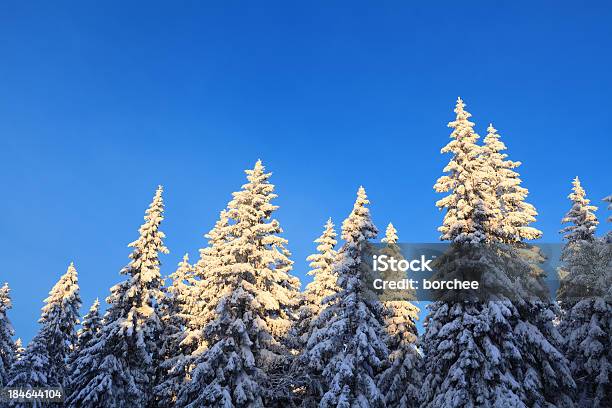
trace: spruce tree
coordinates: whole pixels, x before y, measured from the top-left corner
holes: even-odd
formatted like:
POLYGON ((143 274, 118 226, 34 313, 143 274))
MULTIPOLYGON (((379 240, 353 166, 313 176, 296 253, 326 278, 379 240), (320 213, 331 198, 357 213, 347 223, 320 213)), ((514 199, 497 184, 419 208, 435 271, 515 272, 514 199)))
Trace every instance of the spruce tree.
POLYGON ((562 230, 567 241, 562 251, 561 283, 557 294, 558 300, 563 312, 559 329, 564 339, 563 347, 577 386, 577 396, 576 401, 580 407, 607 407, 612 399, 612 388, 610 384, 612 377, 612 349, 610 345, 610 334, 612 330, 612 294, 609 289, 612 285, 612 247, 605 238, 599 239, 595 238, 595 229, 598 222, 594 213, 595 207, 590 205, 585 193, 577 178, 574 183, 574 193, 570 196, 572 207, 562 222, 573 223, 562 230))
POLYGON ((438 229, 442 234, 440 239, 449 241, 462 242, 480 242, 483 238, 477 234, 483 233, 481 228, 476 225, 477 222, 484 222, 491 217, 489 205, 492 195, 490 190, 484 182, 485 175, 482 168, 482 162, 479 158, 482 148, 477 145, 478 135, 473 129, 474 123, 469 121, 471 114, 464 109, 465 105, 462 99, 458 98, 455 110, 456 119, 447 125, 453 130, 450 136, 451 140, 440 152, 445 153, 452 153, 452 158, 444 169, 447 174, 439 178, 433 188, 438 192, 450 193, 445 197, 435 203, 437 207, 446 210, 443 223, 438 229))
POLYGON ((164 296, 160 303, 159 309, 163 326, 162 338, 163 342, 160 352, 160 364, 158 372, 157 384, 155 388, 156 400, 156 407, 160 408, 167 407, 173 407, 179 391, 186 379, 188 363, 182 344, 185 337, 186 322, 189 317, 186 302, 191 296, 191 285, 193 268, 189 261, 188 254, 185 254, 176 271, 169 276, 171 283, 165 290, 164 296))
MULTIPOLYGON (((46 338, 39 332, 31 341, 28 345, 24 353, 22 358, 15 360, 10 372, 9 379, 7 387, 21 388, 25 390, 37 388, 44 388, 58 385, 51 384, 48 377, 52 363, 48 351, 47 345, 45 344, 46 338)), ((12 403, 8 406, 19 408, 38 408, 50 406, 50 404, 35 402, 12 403)))
POLYGON ((39 335, 43 340, 47 347, 50 360, 49 371, 47 378, 49 386, 64 386, 68 374, 67 361, 77 342, 76 326, 79 322, 79 311, 81 303, 77 272, 72 262, 68 267, 67 271, 52 288, 47 299, 45 299, 46 304, 43 308, 40 320, 41 330, 39 335))
POLYGON ((541 231, 529 226, 535 219, 537 213, 534 206, 524 201, 528 194, 528 190, 521 186, 522 181, 519 174, 516 170, 522 163, 506 159, 508 155, 503 152, 507 149, 505 144, 501 141, 496 129, 490 124, 487 130, 488 134, 485 138, 480 159, 483 161, 484 176, 491 190, 493 199, 489 201, 492 207, 492 216, 488 224, 487 233, 493 236, 493 239, 499 242, 514 243, 526 240, 538 239, 542 235, 541 231))
MULTIPOLYGON (((318 389, 321 397, 319 404, 320 408, 335 407, 385 407, 384 397, 376 383, 376 377, 381 371, 389 354, 385 343, 384 322, 384 308, 368 284, 372 272, 365 261, 369 254, 368 241, 376 237, 377 230, 371 219, 368 207, 369 202, 364 188, 360 186, 353 209, 342 225, 342 237, 345 243, 338 252, 338 259, 333 270, 338 276, 339 292, 332 296, 329 303, 316 320, 315 329, 308 340, 305 356, 311 371, 312 388, 318 389)), ((316 400, 318 395, 311 396, 316 400)))
MULTIPOLYGON (((417 335, 416 322, 420 310, 410 301, 415 299, 415 291, 402 291, 396 294, 386 290, 380 297, 388 313, 385 319, 385 323, 387 334, 387 346, 390 352, 388 365, 378 378, 378 386, 384 394, 387 407, 397 407, 402 408, 417 407, 419 402, 419 390, 422 380, 420 370, 420 356, 417 350, 417 335)), ((398 240, 397 231, 392 223, 388 223, 385 236, 381 241, 386 244, 380 253, 398 260, 404 259, 401 249, 397 244, 398 240)), ((405 273, 398 269, 390 268, 382 277, 387 281, 399 281, 406 278, 405 273)))
POLYGON ((20 360, 23 356, 25 352, 25 348, 23 346, 22 340, 21 338, 17 338, 17 340, 15 342, 15 357, 14 361, 20 360))
MULTIPOLYGON (((453 161, 444 169, 451 174, 440 178, 435 188, 438 192, 452 191, 451 196, 441 200, 447 210, 441 230, 443 234, 442 239, 452 243, 446 253, 436 259, 436 280, 478 276, 482 286, 481 292, 458 292, 448 291, 436 293, 425 321, 425 331, 422 342, 425 359, 425 377, 422 389, 422 407, 446 407, 457 406, 568 407, 572 405, 570 394, 574 385, 566 360, 558 349, 559 334, 552 323, 554 318, 543 282, 543 276, 534 276, 534 265, 526 256, 527 251, 519 241, 509 245, 491 227, 503 206, 491 180, 492 163, 475 153, 472 123, 467 121, 463 105, 459 103, 456 110, 457 120, 448 125, 455 129, 451 135, 452 141, 442 150, 454 153, 453 161)), ((489 143, 494 146, 495 137, 491 136, 489 143)))
POLYGON ((296 327, 292 334, 298 341, 298 347, 303 347, 306 341, 310 331, 310 326, 313 321, 327 305, 332 295, 336 294, 339 290, 337 283, 338 278, 334 270, 334 262, 336 261, 337 253, 335 249, 337 243, 334 225, 330 217, 325 225, 323 232, 314 242, 318 244, 316 248, 317 252, 307 257, 311 270, 307 273, 314 278, 306 287, 302 299, 302 305, 300 308, 299 317, 296 323, 296 327))
POLYGON ((220 256, 221 263, 214 260, 206 267, 206 285, 223 291, 218 299, 215 319, 207 324, 205 334, 208 341, 207 349, 197 356, 190 380, 182 389, 177 400, 177 407, 264 407, 283 406, 289 390, 279 387, 275 380, 282 379, 282 370, 288 366, 290 357, 286 344, 286 336, 295 319, 299 281, 289 274, 292 266, 286 246, 287 241, 279 236, 282 230, 278 221, 272 217, 277 207, 270 202, 275 198, 274 187, 269 181, 271 173, 266 173, 260 160, 253 169, 246 171, 248 181, 233 197, 227 207, 227 224, 223 229, 214 258, 220 256))
POLYGON ((579 179, 577 176, 573 181, 572 193, 568 197, 572 203, 572 207, 562 220, 562 223, 569 223, 570 225, 562 229, 561 232, 567 241, 572 242, 583 240, 592 241, 595 236, 595 231, 599 222, 594 212, 598 208, 590 204, 590 200, 586 198, 586 192, 582 187, 579 179))
POLYGON ((129 245, 134 251, 130 254, 131 262, 120 272, 128 278, 111 288, 111 293, 107 300, 109 307, 104 316, 104 323, 99 332, 85 349, 81 350, 75 362, 75 368, 69 380, 74 390, 67 399, 66 406, 71 407, 148 407, 152 402, 155 367, 159 352, 159 342, 161 338, 161 323, 157 309, 163 283, 160 273, 159 254, 169 252, 163 243, 164 233, 158 229, 162 221, 164 208, 162 196, 162 186, 157 189, 152 202, 146 211, 143 223, 139 230, 140 237, 129 245))
POLYGON ((75 350, 77 351, 86 348, 89 343, 99 332, 102 325, 102 319, 99 311, 100 303, 97 297, 87 313, 83 318, 81 326, 77 333, 77 341, 75 350))
POLYGON ((11 337, 14 335, 14 330, 7 314, 8 310, 12 307, 8 283, 5 283, 0 289, 0 388, 4 387, 7 384, 8 380, 9 371, 16 357, 16 347, 11 337))

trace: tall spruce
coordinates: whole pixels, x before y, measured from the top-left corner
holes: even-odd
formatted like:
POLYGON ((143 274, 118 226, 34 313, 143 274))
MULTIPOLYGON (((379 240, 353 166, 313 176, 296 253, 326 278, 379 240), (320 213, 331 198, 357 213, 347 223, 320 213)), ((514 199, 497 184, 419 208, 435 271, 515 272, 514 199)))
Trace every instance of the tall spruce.
POLYGON ((164 208, 162 196, 163 187, 159 186, 151 203, 145 214, 144 221, 139 230, 140 237, 128 246, 133 248, 128 265, 121 270, 121 274, 126 275, 127 279, 111 288, 111 293, 107 300, 109 306, 104 316, 104 323, 99 332, 85 349, 81 350, 75 362, 75 368, 69 380, 74 390, 65 402, 67 407, 145 407, 152 404, 155 367, 158 358, 162 327, 157 308, 160 300, 163 281, 160 274, 160 265, 159 254, 169 252, 163 243, 164 234, 159 228, 162 221, 164 208))
POLYGON ((462 99, 458 98, 455 109, 456 119, 447 125, 453 130, 450 136, 451 140, 440 152, 452 154, 452 158, 444 169, 447 174, 440 177, 434 186, 436 192, 450 193, 445 197, 435 203, 438 208, 446 210, 443 223, 438 229, 442 234, 440 238, 444 240, 458 242, 480 242, 483 238, 483 229, 478 225, 486 222, 492 215, 488 212, 492 209, 487 208, 491 194, 484 181, 482 162, 478 159, 482 149, 477 143, 479 136, 473 129, 474 123, 468 120, 472 115, 464 109, 465 105, 462 99))
POLYGON ((582 186, 578 176, 573 181, 572 193, 567 197, 572 201, 572 206, 561 222, 571 224, 561 230, 566 240, 571 242, 582 240, 592 241, 595 237, 595 231, 598 224, 599 223, 594 213, 598 208, 590 204, 590 200, 586 198, 586 193, 582 186))
MULTIPOLYGON (((482 160, 481 151, 475 154, 473 129, 461 101, 456 108, 457 120, 448 125, 453 128, 452 141, 442 151, 454 153, 453 159, 443 171, 451 173, 439 179, 434 189, 440 192, 453 191, 436 205, 447 210, 441 230, 443 234, 442 239, 451 242, 449 249, 436 260, 436 279, 446 280, 476 273, 480 275, 484 293, 442 291, 428 307, 422 344, 425 358, 425 377, 422 389, 422 407, 446 407, 457 406, 572 407, 570 395, 574 385, 565 359, 557 347, 559 335, 552 323, 554 316, 547 300, 533 295, 543 295, 542 276, 532 277, 533 264, 521 250, 521 245, 507 245, 497 233, 491 234, 490 226, 502 206, 491 179, 492 169, 490 160, 482 160)), ((496 138, 492 135, 488 143, 494 144, 496 138)))
POLYGON ((50 363, 48 378, 48 385, 53 386, 64 386, 68 373, 67 360, 77 342, 77 336, 76 327, 79 322, 81 303, 77 272, 72 262, 68 267, 67 271, 54 286, 45 300, 46 304, 43 308, 40 320, 41 328, 40 335, 47 346, 50 363))
POLYGON ((247 182, 240 191, 233 193, 233 198, 227 206, 227 224, 223 227, 215 258, 220 257, 221 262, 212 260, 206 268, 206 284, 223 291, 218 300, 215 318, 204 328, 208 343, 207 348, 196 358, 190 381, 182 388, 177 401, 177 407, 265 407, 284 406, 290 392, 276 381, 283 378, 282 373, 290 362, 290 355, 286 345, 286 336, 295 319, 299 281, 289 274, 292 266, 286 240, 278 235, 283 232, 278 221, 272 217, 278 207, 271 202, 276 196, 273 185, 268 181, 272 173, 267 173, 259 160, 252 170, 246 170, 247 182))
MULTIPOLYGON (((368 241, 376 237, 377 229, 371 219, 368 207, 369 202, 364 188, 360 186, 353 209, 342 225, 342 237, 345 242, 338 252, 338 257, 334 270, 338 277, 339 292, 331 297, 329 304, 321 313, 315 323, 317 328, 310 336, 305 354, 311 373, 312 389, 319 389, 320 399, 319 407, 385 407, 384 396, 377 385, 376 379, 388 357, 388 350, 385 343, 384 322, 384 308, 367 282, 373 274, 365 261, 370 251, 368 241)), ((312 399, 317 400, 319 395, 312 395, 312 399)))
MULTIPOLYGON (((418 406, 420 386, 422 381, 420 370, 421 362, 420 355, 417 350, 417 335, 416 323, 420 310, 411 301, 416 300, 414 291, 407 290, 397 291, 386 290, 380 297, 388 313, 385 319, 385 325, 387 333, 387 346, 390 352, 388 365, 377 380, 379 387, 384 394, 387 407, 409 408, 418 406)), ((386 246, 379 252, 398 261, 404 259, 401 249, 397 243, 398 239, 397 231, 392 223, 388 223, 385 236, 381 241, 386 246)), ((397 268, 391 268, 382 275, 385 280, 398 282, 406 278, 406 274, 397 268)))
POLYGON ((16 357, 16 347, 12 339, 14 334, 14 330, 7 314, 12 306, 8 283, 5 283, 0 289, 0 388, 4 387, 7 384, 8 380, 9 371, 16 357))
POLYGON ((543 232, 529 226, 535 219, 537 212, 534 206, 525 201, 529 191, 521 185, 522 181, 516 169, 520 166, 522 162, 507 160, 508 155, 502 152, 508 149, 491 123, 487 129, 487 135, 484 139, 481 158, 483 165, 484 176, 492 193, 490 202, 492 206, 492 216, 488 223, 487 233, 492 236, 495 241, 512 243, 540 238, 543 232))
POLYGON ((610 334, 612 330, 612 293, 609 288, 612 287, 612 247, 605 238, 599 239, 594 236, 597 219, 594 213, 595 207, 590 204, 577 178, 574 185, 574 193, 570 196, 572 207, 562 222, 573 223, 562 230, 567 241, 562 252, 561 284, 557 296, 563 312, 559 328, 564 340, 563 346, 565 354, 569 361, 571 371, 577 386, 577 402, 579 407, 607 407, 612 399, 612 388, 610 384, 612 377, 612 349, 610 345, 610 334))

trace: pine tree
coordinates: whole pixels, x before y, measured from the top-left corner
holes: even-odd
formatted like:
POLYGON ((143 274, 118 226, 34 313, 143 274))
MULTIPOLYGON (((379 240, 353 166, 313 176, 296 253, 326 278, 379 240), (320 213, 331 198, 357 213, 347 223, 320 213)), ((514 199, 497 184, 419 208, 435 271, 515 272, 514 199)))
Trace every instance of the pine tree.
POLYGON ((512 243, 540 238, 542 232, 528 225, 533 223, 537 214, 534 206, 524 201, 528 194, 528 190, 520 185, 522 181, 519 174, 516 170, 522 163, 507 160, 508 155, 502 152, 507 149, 496 130, 491 123, 487 129, 488 133, 484 140, 481 158, 483 164, 484 176, 492 191, 492 200, 490 200, 492 216, 488 224, 487 233, 493 236, 494 240, 501 242, 512 243))
POLYGON ((581 240, 593 241, 594 240, 596 227, 599 223, 594 213, 597 207, 590 205, 590 200, 586 198, 586 192, 582 187, 579 179, 577 176, 573 182, 572 192, 568 197, 572 202, 572 207, 562 220, 562 223, 569 223, 572 224, 562 229, 561 232, 567 241, 574 242, 581 240))
POLYGON ((150 206, 146 211, 143 225, 139 228, 140 238, 128 245, 134 249, 130 255, 131 261, 121 272, 127 279, 111 288, 111 293, 107 300, 109 307, 104 317, 104 323, 99 332, 85 349, 81 350, 76 360, 70 382, 75 389, 67 399, 66 407, 146 407, 151 403, 156 363, 159 353, 158 346, 161 335, 161 323, 156 307, 161 297, 161 290, 163 283, 160 273, 159 254, 169 252, 163 243, 164 233, 158 229, 163 219, 164 209, 161 185, 157 190, 150 206))
MULTIPOLYGON (((609 203, 607 209, 610 211, 612 211, 612 195, 609 195, 603 199, 603 201, 609 203)), ((609 222, 612 222, 612 215, 607 218, 608 223, 609 222)))
MULTIPOLYGON (((384 308, 368 284, 372 272, 364 261, 368 254, 368 240, 376 238, 377 230, 371 219, 368 207, 369 202, 365 190, 360 186, 353 209, 342 225, 342 238, 346 241, 338 253, 338 260, 333 271, 339 276, 338 281, 340 292, 332 296, 328 305, 320 314, 315 324, 319 328, 312 333, 307 344, 305 355, 312 374, 313 388, 318 389, 322 397, 319 404, 320 408, 335 407, 385 407, 384 397, 376 383, 375 377, 381 370, 388 356, 384 333, 384 308)), ((310 396, 316 400, 318 395, 310 396)))
POLYGON ((283 376, 276 376, 288 365, 290 358, 286 345, 286 335, 295 318, 299 281, 289 274, 292 266, 285 240, 278 235, 282 230, 279 223, 272 216, 277 207, 270 202, 276 197, 273 185, 268 181, 272 173, 266 173, 260 160, 253 169, 246 171, 248 182, 242 186, 242 190, 235 193, 227 208, 228 223, 223 229, 214 258, 220 257, 220 262, 212 260, 206 268, 206 284, 213 288, 224 290, 218 300, 215 319, 206 325, 205 332, 208 343, 207 349, 196 358, 190 381, 181 391, 177 403, 177 407, 264 407, 283 406, 288 390, 278 386, 275 381, 283 376))
POLYGON ((179 391, 187 377, 188 360, 182 345, 185 335, 186 320, 190 317, 186 308, 186 301, 190 298, 192 288, 189 284, 192 280, 193 268, 189 261, 189 255, 185 254, 176 271, 169 276, 171 283, 166 289, 159 309, 163 326, 163 343, 160 353, 161 359, 155 392, 157 401, 156 407, 160 408, 167 407, 173 407, 179 391))
POLYGON ((7 384, 8 380, 9 371, 15 359, 16 349, 15 345, 12 340, 12 336, 14 335, 14 330, 7 314, 8 310, 12 307, 8 283, 5 283, 0 289, 0 388, 4 387, 7 384))
POLYGON ((479 137, 473 129, 474 123, 469 121, 471 114, 464 109, 465 105, 462 99, 458 98, 455 110, 456 120, 447 125, 453 130, 450 136, 452 140, 440 151, 444 153, 451 153, 453 157, 443 171, 449 173, 439 178, 433 188, 438 192, 450 192, 447 196, 435 203, 438 208, 446 210, 443 225, 437 229, 442 233, 440 239, 457 242, 480 242, 483 238, 476 234, 481 234, 482 229, 475 223, 483 223, 493 216, 488 212, 493 211, 487 207, 492 197, 491 192, 484 182, 485 177, 482 167, 482 162, 479 158, 482 148, 476 144, 479 137))
MULTIPOLYGON (((387 335, 387 346, 390 352, 388 367, 383 371, 378 379, 378 386, 384 394, 387 407, 394 407, 405 408, 418 406, 420 384, 422 380, 420 370, 420 356, 417 350, 417 337, 416 320, 418 320, 419 309, 410 302, 415 299, 415 291, 403 291, 399 294, 386 291, 380 296, 388 314, 385 320, 387 335)), ((391 222, 386 229, 385 237, 381 240, 386 246, 380 251, 382 255, 386 255, 398 260, 404 259, 401 249, 397 244, 398 240, 397 231, 391 222)), ((387 281, 399 281, 406 278, 405 273, 398 269, 391 269, 382 277, 387 281)))
POLYGON ((67 360, 77 342, 76 326, 79 322, 79 311, 81 304, 78 282, 77 272, 72 262, 68 267, 67 271, 52 288, 47 299, 45 299, 46 304, 43 308, 40 320, 41 330, 39 335, 46 344, 50 360, 49 371, 47 378, 49 386, 64 386, 68 373, 67 360))

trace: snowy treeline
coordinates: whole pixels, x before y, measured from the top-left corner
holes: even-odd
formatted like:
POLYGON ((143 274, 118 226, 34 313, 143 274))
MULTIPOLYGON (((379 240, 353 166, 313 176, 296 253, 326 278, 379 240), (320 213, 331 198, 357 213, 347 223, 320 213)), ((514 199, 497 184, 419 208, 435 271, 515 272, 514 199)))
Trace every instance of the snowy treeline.
MULTIPOLYGON (((326 222, 309 261, 312 280, 301 293, 299 280, 292 275, 293 263, 281 225, 275 217, 275 188, 261 161, 246 172, 246 183, 233 196, 206 237, 207 243, 193 264, 186 254, 173 273, 162 277, 160 255, 167 253, 161 228, 164 217, 163 188, 157 188, 132 247, 129 263, 120 272, 124 279, 109 290, 104 313, 97 299, 82 320, 79 315, 81 304, 76 268, 72 263, 50 292, 41 313, 40 330, 24 350, 6 314, 11 307, 9 284, 0 287, 0 386, 64 387, 67 407, 193 407, 247 408, 270 407, 409 408, 424 407, 611 407, 612 336, 612 270, 611 235, 597 237, 598 220, 578 177, 574 181, 570 209, 563 219, 565 244, 559 273, 562 279, 557 301, 533 293, 546 293, 540 255, 524 243, 543 235, 531 225, 538 216, 517 171, 521 163, 509 160, 499 132, 490 124, 482 144, 461 98, 457 101, 450 142, 441 150, 452 157, 433 188, 447 195, 435 204, 445 211, 440 239, 451 244, 451 255, 438 260, 439 274, 454 275, 468 266, 487 275, 487 286, 501 288, 493 299, 439 299, 428 306, 424 332, 419 338, 416 327, 419 311, 411 296, 386 298, 375 294, 365 282, 372 272, 364 261, 371 254, 368 243, 377 239, 379 231, 372 221, 366 189, 359 187, 353 207, 338 233, 331 219, 326 222)), ((382 240, 383 252, 400 259, 398 231, 389 222, 382 240)))

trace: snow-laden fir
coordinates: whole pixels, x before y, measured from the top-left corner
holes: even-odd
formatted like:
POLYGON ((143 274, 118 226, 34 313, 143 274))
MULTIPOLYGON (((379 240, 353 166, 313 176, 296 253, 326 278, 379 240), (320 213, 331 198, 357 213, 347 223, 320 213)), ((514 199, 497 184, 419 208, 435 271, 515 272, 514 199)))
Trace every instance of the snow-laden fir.
POLYGON ((377 229, 373 223, 367 206, 369 202, 364 188, 360 186, 353 209, 342 225, 342 237, 345 242, 338 252, 338 258, 335 264, 335 272, 338 276, 339 292, 331 297, 330 301, 316 320, 315 328, 308 341, 305 352, 306 360, 312 372, 310 380, 319 382, 321 395, 319 407, 323 408, 336 407, 385 407, 385 399, 376 382, 376 376, 381 372, 388 357, 388 350, 385 342, 384 321, 384 307, 367 284, 369 271, 365 258, 368 254, 368 241, 376 237, 377 229))
POLYGON ((14 330, 7 314, 8 310, 12 307, 8 283, 5 283, 0 289, 0 388, 5 386, 7 384, 8 380, 9 371, 15 359, 16 350, 16 346, 11 337, 14 335, 14 330))
POLYGON ((220 222, 218 247, 213 253, 221 262, 211 262, 206 268, 205 282, 220 292, 217 296, 216 317, 203 328, 207 344, 206 349, 195 359, 190 381, 180 390, 176 407, 265 407, 283 406, 288 390, 282 386, 283 374, 290 364, 291 356, 286 336, 294 322, 297 311, 299 283, 290 273, 292 265, 280 225, 272 216, 278 207, 271 202, 276 196, 273 185, 268 181, 272 173, 266 173, 262 161, 257 161, 253 169, 246 171, 247 181, 228 204, 226 211, 227 222, 220 222))
POLYGON ((70 380, 76 387, 66 401, 66 407, 76 407, 141 408, 153 405, 153 389, 159 356, 162 324, 157 308, 162 296, 161 290, 163 283, 160 273, 159 254, 169 252, 163 243, 164 234, 159 228, 162 221, 164 208, 161 185, 155 193, 153 200, 145 213, 144 222, 139 230, 140 237, 128 245, 134 249, 130 256, 131 262, 120 271, 128 278, 111 288, 111 293, 107 300, 109 307, 103 318, 103 326, 85 348, 79 351, 70 380))
MULTIPOLYGON (((388 365, 377 379, 378 386, 385 395, 386 406, 402 408, 418 407, 420 386, 422 381, 420 373, 421 365, 421 357, 417 349, 417 334, 416 323, 418 319, 419 309, 411 301, 416 300, 414 291, 401 291, 401 293, 382 293, 381 298, 386 309, 385 325, 387 334, 387 347, 389 351, 389 360, 388 365)), ((402 251, 398 245, 397 229, 389 222, 385 233, 385 237, 380 241, 386 244, 381 253, 398 260, 403 259, 402 251)), ((405 278, 405 274, 399 270, 390 269, 383 277, 385 280, 398 281, 405 278)))
POLYGON ((543 293, 543 276, 532 276, 535 262, 527 258, 528 253, 503 243, 538 237, 539 231, 521 229, 534 220, 535 210, 532 206, 520 204, 527 194, 527 190, 517 190, 520 180, 515 172, 508 172, 517 165, 503 162, 507 156, 498 154, 504 149, 494 128, 490 125, 488 139, 484 148, 477 145, 478 135, 462 100, 458 99, 455 110, 456 119, 447 125, 452 128, 451 141, 442 149, 442 153, 452 153, 452 158, 434 187, 436 191, 450 193, 436 205, 446 211, 443 224, 439 229, 442 233, 441 239, 452 242, 449 252, 438 260, 438 273, 441 278, 462 274, 462 270, 481 271, 488 287, 496 296, 490 299, 466 298, 444 298, 430 304, 422 342, 425 359, 425 377, 421 393, 422 407, 451 407, 458 406, 481 407, 571 407, 571 393, 574 386, 566 360, 558 349, 560 337, 553 324, 554 315, 548 303, 533 295, 543 293), (524 212, 520 217, 513 215, 505 227, 501 222, 505 211, 524 212), (508 190, 512 198, 504 197, 508 190), (509 260, 513 264, 507 270, 509 260))
POLYGON ((573 205, 562 221, 571 225, 562 230, 567 241, 562 254, 562 266, 560 270, 561 283, 557 296, 563 312, 560 327, 564 340, 564 352, 569 361, 572 374, 577 386, 577 396, 576 401, 579 407, 603 408, 608 406, 612 400, 612 348, 610 343, 612 326, 612 245, 603 238, 595 238, 595 228, 598 222, 594 213, 596 209, 586 197, 586 193, 577 177, 574 181, 573 193, 569 197, 573 205))

